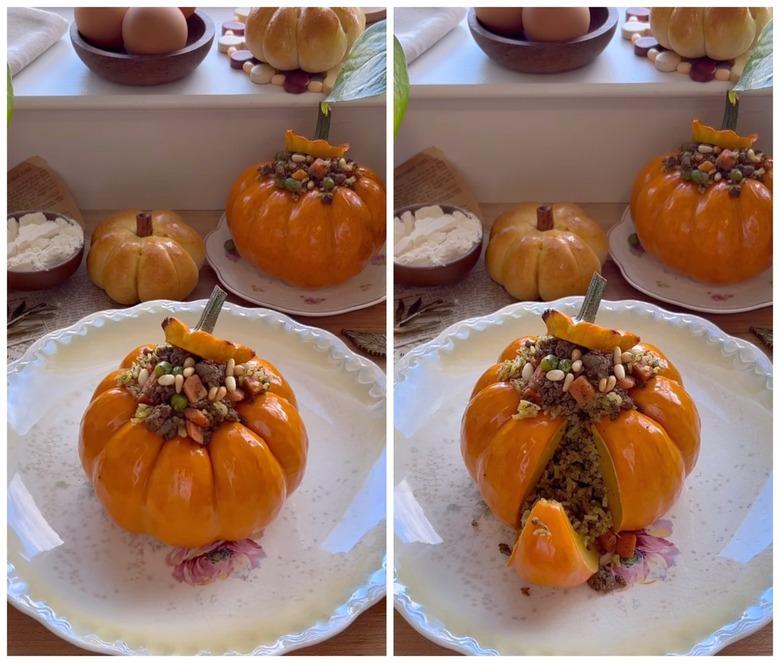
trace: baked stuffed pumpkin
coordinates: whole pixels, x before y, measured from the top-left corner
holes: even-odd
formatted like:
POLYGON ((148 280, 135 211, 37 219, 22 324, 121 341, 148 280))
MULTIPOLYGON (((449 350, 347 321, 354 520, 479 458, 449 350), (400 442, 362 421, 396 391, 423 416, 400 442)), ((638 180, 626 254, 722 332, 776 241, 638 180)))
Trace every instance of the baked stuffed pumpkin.
POLYGON ((259 534, 275 517, 302 479, 306 463, 308 440, 292 389, 272 363, 258 357, 250 347, 226 341, 210 333, 225 297, 224 292, 215 289, 198 327, 192 330, 176 318, 166 318, 162 323, 166 344, 138 346, 98 385, 81 421, 79 451, 82 466, 106 512, 117 524, 133 533, 145 533, 171 546, 196 548, 218 541, 236 541, 259 534))
MULTIPOLYGON (((476 383, 462 420, 461 451, 467 468, 492 513, 519 532, 509 563, 527 583, 566 588, 598 579, 600 557, 626 534, 649 526, 670 509, 680 495, 686 477, 694 468, 700 448, 700 421, 696 406, 684 387, 678 371, 658 347, 642 342, 634 332, 609 329, 585 320, 575 321, 559 311, 549 310, 543 314, 547 335, 518 338, 507 347, 476 383)), ((594 317, 600 295, 592 283, 585 317, 594 317)))

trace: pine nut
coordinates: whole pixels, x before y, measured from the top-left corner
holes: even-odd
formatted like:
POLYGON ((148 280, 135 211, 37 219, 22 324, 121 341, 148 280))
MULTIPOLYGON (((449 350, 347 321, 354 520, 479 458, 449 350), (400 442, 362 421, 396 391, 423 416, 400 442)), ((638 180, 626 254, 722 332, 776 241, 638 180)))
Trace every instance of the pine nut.
POLYGON ((226 367, 226 376, 233 376, 234 374, 235 366, 236 366, 234 358, 230 358, 227 362, 226 367))
POLYGON ((208 399, 211 401, 215 401, 217 396, 218 391, 218 387, 211 387, 208 394, 208 399))
POLYGON ((177 394, 182 392, 181 391, 183 386, 184 380, 184 376, 182 375, 176 375, 175 378, 175 390, 177 394))
POLYGON ((581 349, 580 351, 579 348, 575 348, 571 353, 571 357, 572 361, 576 361, 580 359, 581 359, 582 355, 581 349))
POLYGON ((302 163, 306 161, 306 159, 305 155, 299 154, 295 154, 291 155, 291 160, 296 163, 302 163))
POLYGON ((572 370, 574 373, 578 373, 582 371, 583 365, 582 361, 579 359, 572 363, 572 370))
POLYGON ((574 374, 572 373, 567 373, 565 379, 564 378, 564 383, 562 388, 563 392, 568 392, 569 388, 571 384, 574 380, 574 374))
POLYGON ((184 438, 188 437, 187 436, 186 426, 184 424, 180 424, 178 427, 178 436, 184 438))
POLYGON ((599 392, 604 393, 606 392, 607 382, 607 378, 601 378, 598 385, 599 389, 599 392))
POLYGON ((614 367, 614 374, 617 379, 621 380, 625 379, 626 375, 625 368, 622 364, 616 364, 614 367))
POLYGON ((237 364, 234 368, 233 373, 235 376, 240 376, 244 375, 245 371, 245 367, 241 364, 237 364))
POLYGON ((216 400, 218 401, 222 401, 225 397, 227 393, 227 390, 225 386, 220 386, 218 389, 216 396, 216 400))
POLYGON ((187 378, 194 374, 195 370, 194 367, 191 366, 189 367, 184 368, 183 373, 183 377, 187 378))
POLYGON ((612 375, 608 377, 606 385, 606 391, 607 393, 611 391, 615 388, 617 380, 615 376, 613 375, 612 375))
POLYGON ((613 363, 617 365, 618 364, 622 363, 622 352, 620 348, 616 346, 613 351, 613 363))
POLYGON ((184 362, 183 367, 184 365, 184 368, 194 367, 195 363, 195 359, 192 357, 187 357, 184 362))
POLYGON ((158 377, 157 383, 162 386, 172 386, 175 381, 175 376, 171 374, 165 374, 158 377))
POLYGON ((563 371, 558 369, 554 369, 546 372, 546 378, 550 381, 555 382, 563 380, 566 377, 563 371))
POLYGON ((521 374, 522 378, 526 381, 529 381, 533 375, 534 370, 533 366, 531 362, 527 362, 523 367, 521 374))
POLYGON ((232 392, 236 390, 237 386, 235 377, 231 375, 228 375, 225 380, 225 385, 228 391, 232 392))
POLYGON ((713 152, 713 147, 709 145, 701 144, 697 148, 699 153, 704 154, 708 154, 713 152))
POLYGON ((623 352, 621 357, 622 359, 622 363, 630 363, 633 359, 633 355, 634 354, 629 351, 625 351, 627 352, 623 352))
POLYGON ((137 381, 138 381, 139 386, 144 386, 144 385, 147 381, 149 377, 149 373, 148 369, 144 368, 139 373, 137 381))

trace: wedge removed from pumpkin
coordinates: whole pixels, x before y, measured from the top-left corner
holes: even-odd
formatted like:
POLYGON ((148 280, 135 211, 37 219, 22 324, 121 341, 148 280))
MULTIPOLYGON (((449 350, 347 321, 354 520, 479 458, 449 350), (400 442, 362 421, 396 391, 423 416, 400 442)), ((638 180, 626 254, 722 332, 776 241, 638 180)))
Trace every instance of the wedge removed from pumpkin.
POLYGON ((574 587, 587 581, 598 569, 598 555, 595 549, 587 549, 581 536, 574 530, 562 505, 555 501, 540 499, 534 505, 516 543, 508 563, 526 582, 537 585, 557 587, 574 587))
POLYGON ((202 358, 218 362, 226 362, 232 358, 237 363, 243 363, 254 357, 255 353, 251 348, 222 339, 208 332, 201 330, 191 330, 186 324, 175 318, 169 317, 164 320, 162 324, 166 340, 169 344, 183 349, 202 358))
POLYGON ((617 346, 623 351, 628 350, 638 343, 640 339, 635 333, 621 330, 612 329, 586 321, 574 321, 568 315, 553 309, 548 309, 543 313, 542 318, 546 325, 548 334, 589 349, 604 352, 610 352, 617 346))

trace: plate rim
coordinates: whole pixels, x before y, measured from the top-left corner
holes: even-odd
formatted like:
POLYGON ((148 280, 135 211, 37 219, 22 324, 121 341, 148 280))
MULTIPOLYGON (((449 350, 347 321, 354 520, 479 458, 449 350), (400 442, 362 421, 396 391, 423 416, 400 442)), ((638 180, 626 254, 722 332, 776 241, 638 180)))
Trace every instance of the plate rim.
MULTIPOLYGON (((709 341, 719 343, 723 356, 746 364, 753 363, 753 373, 766 380, 765 389, 772 391, 773 368, 770 359, 754 344, 728 334, 713 323, 695 314, 669 311, 651 302, 627 299, 625 300, 602 300, 603 309, 613 312, 630 312, 638 310, 649 314, 651 318, 669 324, 673 320, 690 334, 700 330, 709 341), (742 358, 746 352, 750 359, 742 358)), ((571 296, 548 302, 515 302, 488 314, 473 317, 453 323, 434 338, 417 346, 398 360, 395 365, 394 390, 403 384, 409 371, 419 365, 422 360, 453 348, 452 338, 464 340, 474 331, 478 332, 488 327, 499 326, 517 317, 515 311, 539 315, 547 308, 554 307, 577 308, 583 300, 583 296, 571 296)), ((503 653, 493 649, 483 647, 474 635, 454 635, 437 616, 428 614, 424 605, 416 602, 393 565, 393 603, 407 622, 420 634, 439 645, 467 655, 523 655, 523 652, 503 653)), ((710 655, 762 628, 773 619, 773 587, 771 583, 761 594, 757 602, 747 606, 737 620, 719 627, 702 640, 694 644, 682 655, 710 655)))
POLYGON ((284 306, 275 306, 257 299, 248 297, 247 294, 241 292, 226 279, 218 261, 208 252, 208 240, 220 230, 223 225, 227 227, 226 214, 224 211, 215 227, 204 236, 204 243, 207 262, 215 272, 220 283, 233 294, 245 300, 263 307, 289 314, 310 317, 323 317, 339 315, 371 307, 386 300, 386 288, 384 294, 373 300, 337 309, 325 311, 315 311, 305 310, 284 306))
MULTIPOLYGON (((251 652, 230 651, 223 654, 258 655, 280 655, 327 640, 346 629, 360 615, 386 595, 386 551, 381 565, 369 573, 367 578, 355 588, 345 602, 337 606, 325 623, 316 622, 304 630, 279 636, 275 642, 255 646, 251 652)), ((376 363, 354 352, 340 339, 329 331, 300 323, 281 312, 265 308, 251 308, 226 301, 222 310, 237 312, 241 317, 268 318, 273 323, 280 323, 286 333, 300 338, 302 342, 313 342, 318 351, 339 362, 339 369, 354 375, 354 379, 361 385, 373 384, 369 393, 379 400, 386 400, 386 376, 376 363)), ((7 559, 7 599, 15 608, 39 622, 54 634, 72 644, 92 652, 129 655, 151 653, 144 648, 132 648, 121 640, 107 642, 95 633, 76 633, 66 617, 58 614, 43 600, 37 600, 29 594, 27 584, 17 573, 14 565, 7 559)), ((52 331, 38 339, 28 347, 20 358, 7 365, 7 376, 14 375, 46 354, 46 345, 50 342, 67 346, 75 335, 86 336, 89 327, 98 328, 97 321, 114 322, 159 310, 174 312, 198 312, 208 300, 201 299, 185 302, 166 300, 152 300, 122 309, 107 309, 92 313, 66 327, 52 331)), ((211 655, 215 652, 202 650, 196 655, 211 655)))
MULTIPOLYGON (((634 288, 656 300, 675 305, 688 310, 712 314, 731 314, 747 312, 772 306, 773 300, 771 299, 767 302, 744 306, 717 308, 680 301, 664 295, 647 287, 631 276, 626 265, 617 257, 616 252, 613 248, 613 235, 625 225, 629 224, 633 225, 633 220, 630 213, 630 205, 627 205, 622 214, 620 220, 609 229, 607 234, 610 257, 618 267, 623 277, 634 288)), ((677 278, 689 278, 680 273, 677 278)), ((657 262, 657 258, 651 257, 657 262)), ((767 271, 772 271, 771 267, 767 271)))

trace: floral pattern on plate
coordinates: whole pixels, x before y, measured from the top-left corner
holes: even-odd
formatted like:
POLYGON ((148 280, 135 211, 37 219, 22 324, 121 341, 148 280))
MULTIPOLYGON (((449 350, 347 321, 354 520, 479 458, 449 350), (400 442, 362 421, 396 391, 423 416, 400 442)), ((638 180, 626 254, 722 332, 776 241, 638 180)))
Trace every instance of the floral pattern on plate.
POLYGON ((701 283, 665 267, 662 263, 629 238, 637 236, 628 206, 619 223, 610 230, 608 235, 610 254, 627 281, 638 290, 656 299, 696 311, 719 314, 734 313, 759 309, 772 304, 772 268, 752 279, 741 283, 719 286, 701 283))
POLYGON ((232 242, 224 213, 217 228, 205 237, 208 262, 215 271, 221 283, 234 294, 248 301, 286 313, 314 317, 334 315, 369 307, 383 301, 386 296, 386 259, 384 253, 374 256, 363 271, 345 283, 335 287, 307 290, 288 285, 274 277, 261 273, 240 257, 234 247, 226 248, 226 242, 232 242))

